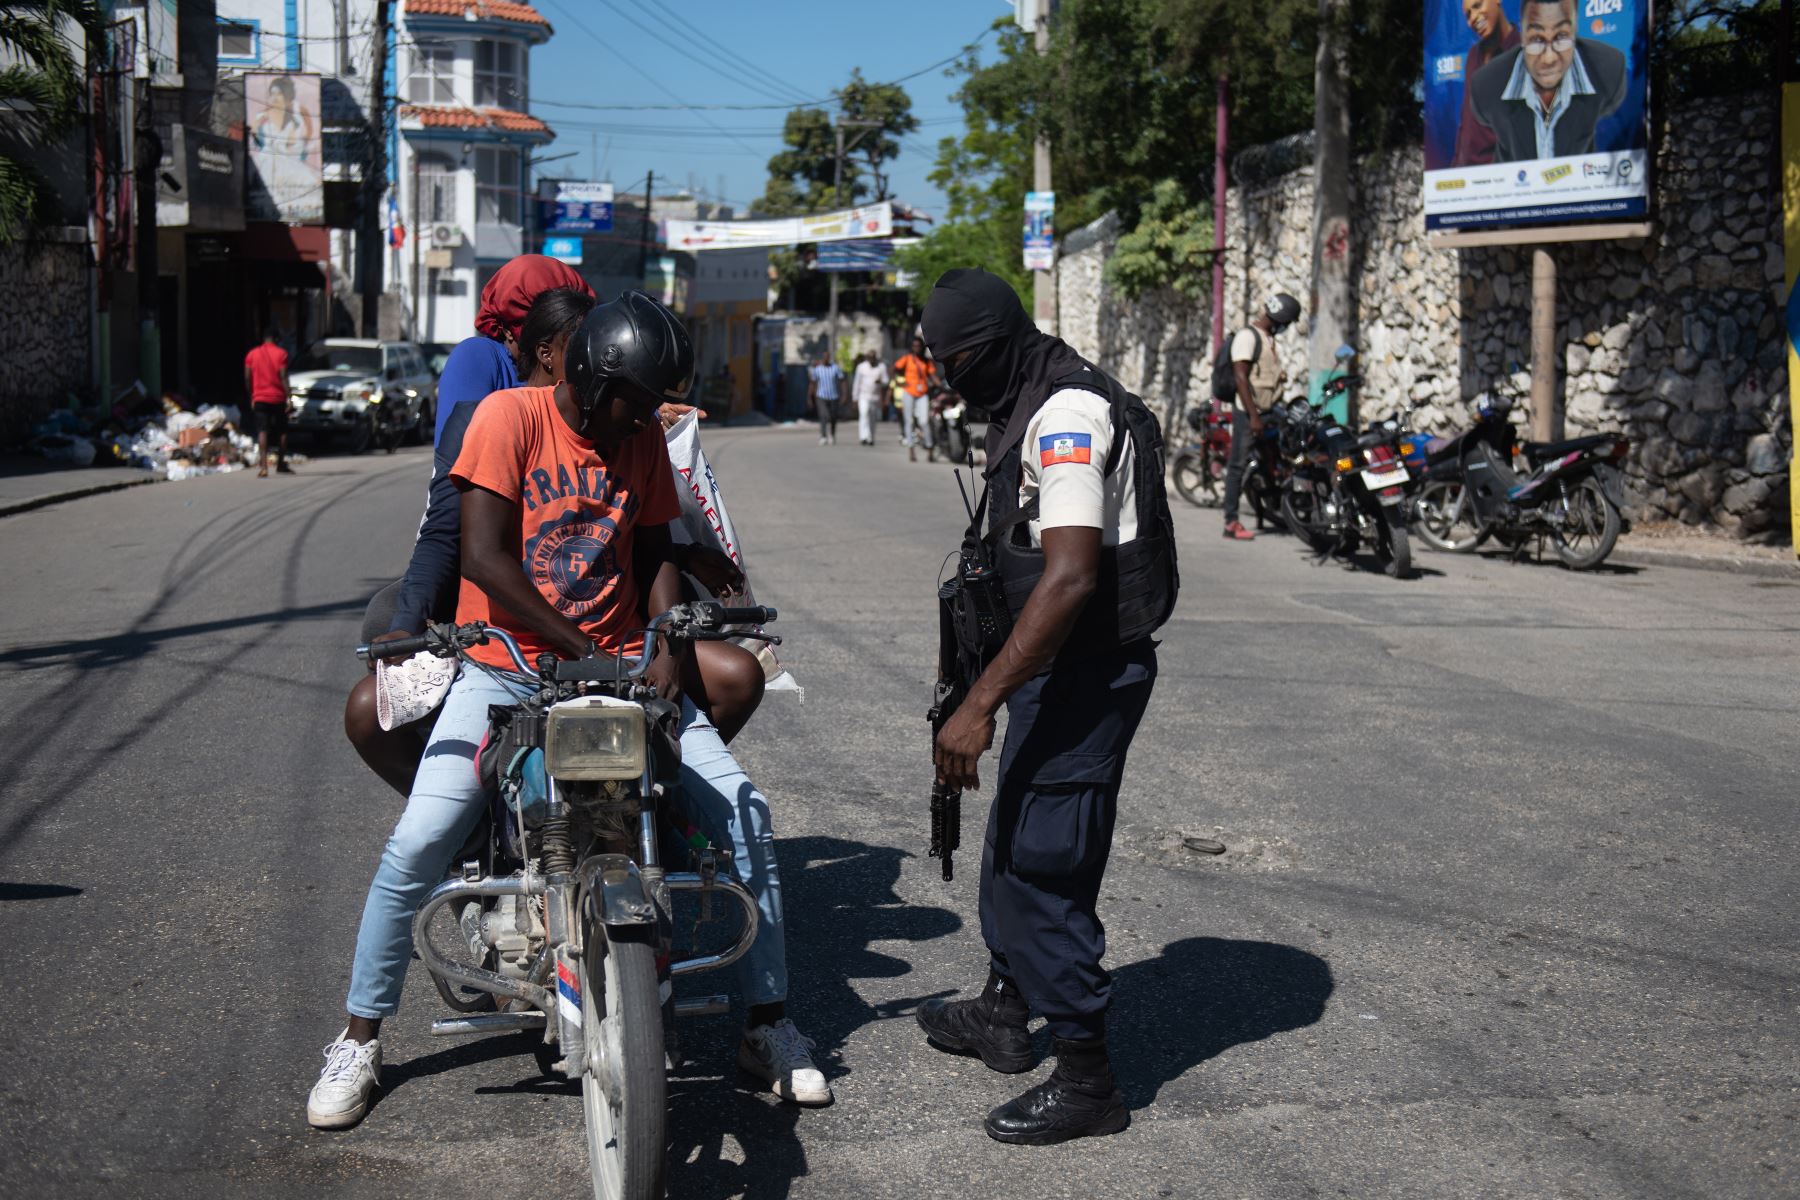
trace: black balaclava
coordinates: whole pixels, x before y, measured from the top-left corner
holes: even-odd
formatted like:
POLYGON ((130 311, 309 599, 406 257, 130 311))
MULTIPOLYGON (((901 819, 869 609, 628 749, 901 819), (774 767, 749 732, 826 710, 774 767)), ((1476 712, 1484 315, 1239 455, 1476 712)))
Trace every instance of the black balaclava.
POLYGON ((944 367, 947 384, 973 404, 989 410, 995 433, 1006 424, 1023 398, 1044 399, 1051 382, 1087 364, 1061 340, 1041 333, 1030 319, 1013 289, 1002 278, 980 269, 952 269, 940 277, 928 299, 921 318, 921 334, 934 357, 944 367), (950 368, 950 358, 966 349, 975 351, 959 368, 950 368))

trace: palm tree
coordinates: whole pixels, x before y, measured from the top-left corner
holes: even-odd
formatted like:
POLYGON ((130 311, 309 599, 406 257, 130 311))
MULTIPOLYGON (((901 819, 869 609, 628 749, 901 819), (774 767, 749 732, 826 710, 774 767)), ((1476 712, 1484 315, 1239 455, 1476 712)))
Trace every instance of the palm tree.
POLYGON ((53 144, 82 119, 85 77, 71 41, 65 34, 65 24, 87 35, 89 46, 97 45, 103 32, 103 16, 98 0, 0 0, 0 57, 9 64, 0 68, 0 131, 8 145, 0 154, 0 245, 12 244, 50 216, 53 196, 41 173, 20 154, 53 144))

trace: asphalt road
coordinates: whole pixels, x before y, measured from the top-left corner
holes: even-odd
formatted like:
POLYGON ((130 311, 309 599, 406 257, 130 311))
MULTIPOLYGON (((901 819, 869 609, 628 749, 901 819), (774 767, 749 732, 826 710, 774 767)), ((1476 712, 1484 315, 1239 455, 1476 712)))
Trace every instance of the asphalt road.
MULTIPOLYGON (((1165 633, 1159 684, 1132 756, 1103 907, 1117 980, 1112 1042, 1135 1122, 1124 1135, 1048 1149, 1003 1148, 981 1134, 980 1117, 1022 1085, 922 1045, 913 1006, 980 982, 974 854, 947 887, 924 855, 933 574, 960 525, 948 469, 906 462, 894 446, 820 448, 806 432, 723 430, 707 439, 805 699, 772 695, 739 746, 778 813, 797 1018, 818 1041, 838 1103, 800 1112, 750 1090, 730 1066, 736 1020, 700 1017, 686 1031, 695 1061, 673 1085, 674 1197, 922 1197, 1396 1196, 1759 1197, 1800 1194, 1800 959, 1796 922, 1800 590, 1793 584, 1671 569, 1576 575, 1554 566, 1422 554, 1425 576, 1407 583, 1311 558, 1282 536, 1228 545, 1213 512, 1181 509, 1183 602, 1165 633), (1184 850, 1183 832, 1222 838, 1223 858, 1184 850)), ((425 494, 426 455, 316 460, 291 480, 237 475, 102 496, 0 520, 0 704, 9 743, 0 801, 0 1196, 575 1197, 586 1184, 578 1098, 538 1076, 524 1040, 441 1041, 424 1032, 441 1005, 418 971, 386 1036, 386 1093, 362 1128, 333 1136, 308 1130, 302 1106, 339 1013, 361 899, 398 804, 357 763, 338 726, 362 604, 401 565, 425 494)))

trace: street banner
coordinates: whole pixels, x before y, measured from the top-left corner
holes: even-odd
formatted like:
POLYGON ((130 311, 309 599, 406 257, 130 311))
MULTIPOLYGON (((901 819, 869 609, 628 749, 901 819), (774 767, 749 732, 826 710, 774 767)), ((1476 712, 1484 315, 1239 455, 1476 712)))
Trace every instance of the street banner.
POLYGON ((611 232, 614 227, 614 184, 606 182, 555 181, 544 181, 540 228, 549 233, 611 232))
POLYGON ((801 243, 889 237, 893 229, 892 207, 888 202, 808 216, 755 220, 712 221, 666 220, 666 244, 671 250, 697 251, 795 245, 801 243))
POLYGON ((824 243, 819 246, 814 265, 815 270, 827 272, 887 271, 893 269, 894 240, 890 239, 868 239, 824 243))
POLYGON ((1650 0, 1425 0, 1425 214, 1427 229, 1459 229, 1642 218, 1649 211, 1648 73, 1650 0))
POLYGON ((1024 203, 1025 215, 1023 239, 1023 265, 1026 270, 1047 271, 1054 268, 1054 192, 1027 192, 1024 203))
POLYGON ((312 74, 248 72, 244 77, 249 168, 247 175, 247 211, 251 219, 296 224, 320 224, 324 219, 324 195, 320 124, 320 77, 312 74))
POLYGON ((580 237, 570 236, 545 237, 541 252, 545 256, 570 265, 579 266, 583 260, 583 245, 580 237))
MULTIPOLYGON (((1786 82, 1782 89, 1782 124, 1784 196, 1784 277, 1786 285, 1786 360, 1790 401, 1790 418, 1795 436, 1790 445, 1800 449, 1800 291, 1795 288, 1800 279, 1800 84, 1786 82)), ((1793 482, 1800 473, 1790 462, 1789 487, 1791 516, 1790 537, 1795 553, 1800 556, 1800 487, 1793 482)))

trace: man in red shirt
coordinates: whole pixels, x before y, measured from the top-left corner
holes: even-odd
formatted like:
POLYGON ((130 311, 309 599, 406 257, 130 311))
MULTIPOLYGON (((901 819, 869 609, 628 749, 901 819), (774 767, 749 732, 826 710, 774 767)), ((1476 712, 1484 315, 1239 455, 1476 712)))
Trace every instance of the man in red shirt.
POLYGON ((1467 23, 1479 40, 1467 53, 1464 69, 1465 90, 1452 166, 1485 165, 1494 162, 1497 138, 1495 133, 1476 118, 1470 93, 1470 83, 1478 71, 1500 54, 1520 44, 1519 31, 1507 18, 1500 0, 1462 0, 1467 23))
POLYGON ((277 473, 292 473, 285 459, 288 423, 290 386, 287 372, 288 354, 277 343, 275 330, 265 331, 263 342, 247 353, 244 362, 244 383, 251 402, 251 414, 257 430, 259 458, 259 478, 268 476, 268 442, 271 432, 277 436, 277 473))

